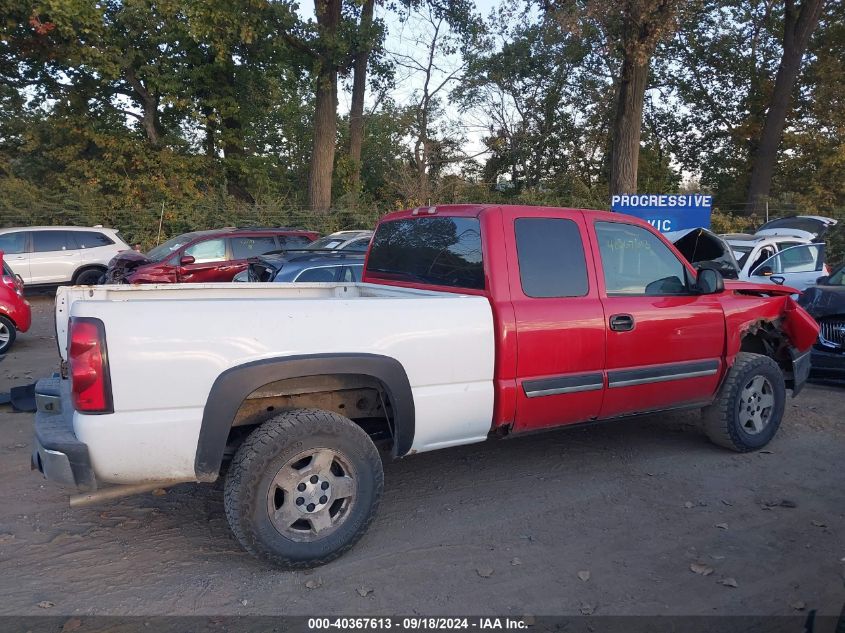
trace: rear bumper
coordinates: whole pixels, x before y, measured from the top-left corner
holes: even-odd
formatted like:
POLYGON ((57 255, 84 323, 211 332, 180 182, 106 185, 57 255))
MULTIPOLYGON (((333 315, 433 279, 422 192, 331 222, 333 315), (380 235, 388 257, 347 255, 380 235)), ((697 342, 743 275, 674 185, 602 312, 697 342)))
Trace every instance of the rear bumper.
POLYGON ((73 423, 73 410, 70 403, 69 381, 58 378, 40 379, 35 388, 36 406, 34 448, 32 456, 31 469, 40 471, 49 481, 81 491, 92 491, 98 487, 91 463, 87 445, 79 441, 74 434, 73 423))

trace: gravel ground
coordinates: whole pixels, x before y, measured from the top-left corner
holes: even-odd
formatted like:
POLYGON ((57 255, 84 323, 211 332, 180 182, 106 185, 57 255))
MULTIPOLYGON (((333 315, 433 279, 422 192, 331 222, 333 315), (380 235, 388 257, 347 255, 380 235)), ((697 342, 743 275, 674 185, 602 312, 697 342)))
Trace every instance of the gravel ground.
MULTIPOLYGON (((838 614, 845 601, 845 390, 834 385, 813 385, 788 404, 782 428, 766 451, 741 456, 712 446, 698 429, 696 413, 668 414, 441 451, 413 457, 386 466, 386 490, 378 517, 363 540, 340 560, 311 572, 274 571, 241 551, 224 521, 221 485, 180 485, 159 496, 148 494, 86 508, 68 509, 66 494, 29 469, 33 417, 1 405, 0 496, 0 615, 151 615, 324 614, 671 615, 797 615, 817 608, 820 614, 838 614)), ((34 325, 0 365, 0 392, 49 374, 58 366, 49 298, 34 298, 34 325)))

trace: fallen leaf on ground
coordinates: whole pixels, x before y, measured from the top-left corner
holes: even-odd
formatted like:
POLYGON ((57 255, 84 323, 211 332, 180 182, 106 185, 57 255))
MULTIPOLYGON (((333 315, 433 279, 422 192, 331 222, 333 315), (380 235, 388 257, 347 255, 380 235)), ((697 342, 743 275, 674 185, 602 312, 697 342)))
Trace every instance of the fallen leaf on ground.
POLYGON ((728 528, 728 524, 726 523, 719 523, 714 526, 720 529, 727 530, 728 528))
POLYGON ((153 489, 152 494, 155 496, 163 496, 167 494, 166 490, 162 488, 158 488, 154 490, 153 489))
POLYGON ((305 583, 305 587, 309 589, 314 589, 318 588, 322 586, 322 580, 320 579, 311 579, 313 580, 309 580, 305 583))
POLYGON ((577 575, 580 580, 584 582, 586 582, 590 579, 591 575, 590 571, 586 570, 581 570, 583 571, 578 571, 577 575))
POLYGON ((819 527, 823 528, 828 526, 824 523, 819 521, 813 520, 811 522, 813 526, 819 527))
POLYGON ((592 615, 595 611, 595 606, 587 603, 582 603, 579 608, 580 612, 584 615, 592 615))
POLYGON ((694 505, 691 501, 687 501, 684 503, 684 507, 688 509, 691 509, 694 505))
POLYGON ((366 597, 375 591, 371 588, 367 587, 360 587, 355 591, 362 597, 366 597))
POLYGON ((738 583, 734 578, 728 577, 720 580, 717 582, 722 585, 733 588, 738 588, 738 583))
POLYGON ((480 568, 476 570, 476 571, 478 575, 479 576, 483 578, 488 578, 492 576, 494 572, 495 571, 491 568, 480 568))
POLYGON ((698 562, 694 562, 690 564, 689 569, 693 572, 700 575, 707 576, 713 573, 714 569, 708 565, 704 563, 698 562))
POLYGON ((803 601, 798 600, 800 601, 795 601, 789 604, 794 610, 796 610, 800 611, 805 609, 807 604, 803 601))
POLYGON ((730 502, 722 498, 721 503, 727 506, 731 506, 734 505, 730 502))
POLYGON ((50 601, 41 601, 36 605, 40 608, 46 609, 55 606, 55 603, 54 603, 50 601))
POLYGON ((511 560, 510 564, 513 566, 518 566, 522 564, 522 560, 517 557, 515 557, 511 560))

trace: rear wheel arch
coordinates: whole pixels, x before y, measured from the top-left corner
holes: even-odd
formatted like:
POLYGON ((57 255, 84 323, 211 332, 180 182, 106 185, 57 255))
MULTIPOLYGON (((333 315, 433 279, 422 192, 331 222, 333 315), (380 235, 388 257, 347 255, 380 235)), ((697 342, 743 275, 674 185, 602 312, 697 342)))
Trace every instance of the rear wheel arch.
POLYGON ((415 428, 415 412, 412 392, 404 367, 394 358, 374 354, 352 353, 348 354, 321 354, 265 359, 244 364, 226 370, 215 380, 204 408, 195 461, 195 472, 199 481, 214 481, 219 474, 229 435, 242 404, 257 390, 272 383, 299 378, 346 375, 370 377, 383 386, 392 411, 393 455, 399 457, 408 453, 413 443, 415 428))

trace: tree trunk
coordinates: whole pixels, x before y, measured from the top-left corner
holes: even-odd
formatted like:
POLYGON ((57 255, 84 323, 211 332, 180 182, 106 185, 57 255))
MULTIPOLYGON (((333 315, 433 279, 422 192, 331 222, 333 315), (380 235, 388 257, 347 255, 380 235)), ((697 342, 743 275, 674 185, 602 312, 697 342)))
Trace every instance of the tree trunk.
POLYGON ((351 183, 351 190, 357 193, 360 185, 361 165, 361 156, 364 124, 363 115, 366 86, 366 78, 369 56, 372 49, 372 40, 370 31, 372 27, 375 0, 364 0, 361 16, 359 31, 365 42, 355 56, 352 95, 350 114, 350 131, 349 156, 352 164, 351 183))
POLYGON ((159 97, 158 93, 151 92, 136 75, 135 69, 130 67, 125 70, 127 80, 140 101, 142 110, 141 123, 148 140, 152 146, 157 147, 160 143, 160 136, 158 120, 158 111, 159 97))
POLYGON ((637 177, 644 97, 648 77, 649 59, 638 61, 630 54, 625 54, 617 96, 616 112, 613 129, 610 168, 610 194, 628 194, 637 192, 637 177))
POLYGON ((315 9, 322 42, 318 59, 319 69, 316 85, 316 97, 311 165, 308 187, 308 204, 311 209, 318 212, 327 212, 331 206, 331 195, 337 127, 337 91, 338 67, 332 51, 333 40, 338 36, 338 29, 341 19, 341 0, 315 0, 315 9))
MULTIPOLYGON (((240 104, 234 109, 229 111, 228 115, 222 117, 222 127, 220 131, 220 141, 223 151, 227 189, 227 193, 239 201, 254 204, 255 200, 246 187, 244 175, 244 161, 246 154, 244 143, 240 104)), ((227 64, 224 81, 229 95, 237 95, 235 70, 233 66, 227 64)))
POLYGON ((824 0, 805 0, 799 9, 795 5, 794 0, 787 0, 785 9, 783 51, 768 109, 759 141, 754 155, 747 199, 749 212, 762 212, 770 192, 773 175, 777 160, 777 154, 789 110, 792 91, 799 74, 803 56, 806 51, 811 34, 817 25, 823 8, 824 0))
POLYGON ((225 139, 223 146, 227 186, 227 193, 239 201, 254 204, 255 200, 244 184, 242 168, 246 154, 243 143, 241 121, 235 117, 228 117, 223 119, 223 123, 225 139))

